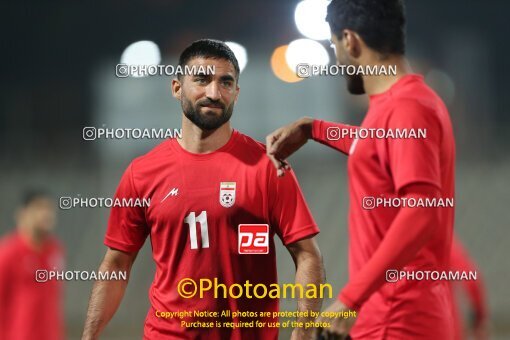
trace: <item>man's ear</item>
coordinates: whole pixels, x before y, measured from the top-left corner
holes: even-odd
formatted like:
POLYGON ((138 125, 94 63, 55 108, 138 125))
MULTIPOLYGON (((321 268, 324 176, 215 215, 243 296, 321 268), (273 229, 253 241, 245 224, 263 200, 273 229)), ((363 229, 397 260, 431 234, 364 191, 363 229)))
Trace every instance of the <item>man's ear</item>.
POLYGON ((173 97, 179 100, 181 100, 181 91, 182 87, 181 86, 181 82, 176 78, 175 78, 172 80, 171 87, 173 97))
POLYGON ((344 48, 352 59, 357 59, 361 56, 362 46, 363 43, 361 37, 357 33, 353 31, 348 29, 344 29, 342 33, 342 41, 344 48))

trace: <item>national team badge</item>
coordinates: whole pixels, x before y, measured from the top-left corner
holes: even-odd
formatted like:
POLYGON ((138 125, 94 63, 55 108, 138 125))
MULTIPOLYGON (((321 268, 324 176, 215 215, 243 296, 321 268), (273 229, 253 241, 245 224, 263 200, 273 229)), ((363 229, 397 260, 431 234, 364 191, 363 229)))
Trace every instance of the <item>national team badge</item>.
POLYGON ((220 203, 223 207, 228 208, 233 206, 235 202, 236 190, 236 182, 220 182, 220 194, 219 199, 220 203))

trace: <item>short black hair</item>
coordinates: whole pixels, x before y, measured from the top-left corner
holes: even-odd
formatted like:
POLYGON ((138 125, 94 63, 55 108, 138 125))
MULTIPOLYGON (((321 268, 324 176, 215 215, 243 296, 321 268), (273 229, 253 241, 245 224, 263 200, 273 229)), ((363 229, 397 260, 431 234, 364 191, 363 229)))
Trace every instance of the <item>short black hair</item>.
POLYGON ((202 39, 195 41, 183 50, 179 58, 179 65, 183 68, 192 59, 198 57, 218 59, 224 59, 228 61, 233 65, 236 72, 235 77, 237 81, 239 78, 240 70, 238 62, 232 50, 228 46, 227 44, 222 41, 213 39, 202 39))
POLYGON ((31 204, 35 201, 39 199, 47 199, 51 200, 53 198, 50 193, 45 190, 37 188, 32 188, 27 190, 23 193, 22 198, 20 203, 21 207, 25 208, 31 204))
POLYGON ((403 55, 405 52, 406 24, 404 0, 334 0, 328 5, 326 20, 329 24, 332 32, 341 38, 343 29, 348 29, 358 33, 367 45, 367 46, 384 55, 393 54, 403 55))

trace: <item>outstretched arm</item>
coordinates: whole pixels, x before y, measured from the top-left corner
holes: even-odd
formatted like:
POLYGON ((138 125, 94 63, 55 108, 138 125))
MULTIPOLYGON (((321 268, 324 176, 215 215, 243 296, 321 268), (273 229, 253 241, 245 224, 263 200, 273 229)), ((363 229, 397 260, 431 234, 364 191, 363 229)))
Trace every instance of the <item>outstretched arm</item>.
POLYGON ((308 117, 305 117, 278 129, 273 132, 266 137, 267 150, 267 154, 278 171, 278 176, 283 176, 284 172, 289 167, 285 160, 299 149, 310 139, 314 140, 344 153, 348 155, 354 139, 355 132, 359 127, 313 119, 308 117))

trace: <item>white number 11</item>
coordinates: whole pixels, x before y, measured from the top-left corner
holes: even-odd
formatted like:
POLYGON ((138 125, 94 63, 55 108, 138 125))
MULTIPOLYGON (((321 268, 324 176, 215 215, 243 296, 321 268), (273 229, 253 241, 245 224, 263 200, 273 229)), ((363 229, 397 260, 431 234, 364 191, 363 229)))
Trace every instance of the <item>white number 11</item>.
POLYGON ((198 216, 195 216, 195 212, 191 212, 185 217, 184 222, 189 225, 190 240, 191 244, 191 249, 198 249, 197 234, 197 227, 196 223, 198 222, 200 225, 201 234, 202 248, 209 248, 208 224, 207 223, 207 215, 206 211, 202 211, 198 216))

